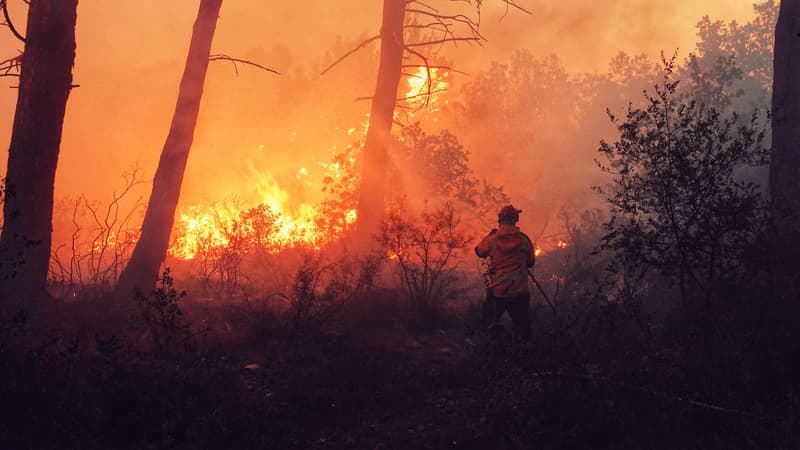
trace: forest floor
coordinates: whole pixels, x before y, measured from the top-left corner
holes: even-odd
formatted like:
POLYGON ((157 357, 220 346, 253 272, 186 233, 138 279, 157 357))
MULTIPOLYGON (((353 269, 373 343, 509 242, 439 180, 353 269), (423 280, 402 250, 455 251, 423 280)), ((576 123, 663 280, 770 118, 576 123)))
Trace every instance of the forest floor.
POLYGON ((622 370, 611 361, 606 364, 582 364, 564 356, 551 334, 535 331, 532 341, 519 344, 508 336, 490 338, 478 330, 476 308, 462 308, 422 322, 388 305, 353 309, 323 327, 309 323, 288 325, 263 311, 230 305, 186 304, 183 320, 192 327, 154 339, 156 333, 125 312, 89 302, 82 305, 49 305, 30 308, 26 318, 11 311, 0 316, 0 395, 1 401, 0 448, 16 449, 213 448, 248 449, 419 449, 742 448, 797 448, 800 442, 796 413, 797 398, 786 398, 786 392, 798 392, 795 385, 747 394, 749 388, 704 391, 696 385, 669 381, 677 378, 666 365, 643 375, 642 369, 622 370))

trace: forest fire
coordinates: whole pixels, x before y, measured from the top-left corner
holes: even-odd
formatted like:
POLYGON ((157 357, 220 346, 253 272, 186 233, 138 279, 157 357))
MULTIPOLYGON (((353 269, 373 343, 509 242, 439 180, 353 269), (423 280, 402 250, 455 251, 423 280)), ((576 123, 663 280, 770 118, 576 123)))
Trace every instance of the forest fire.
MULTIPOLYGON (((318 207, 308 203, 289 205, 290 194, 279 186, 272 178, 267 176, 264 183, 256 187, 262 199, 258 206, 246 209, 232 205, 215 204, 204 206, 194 205, 181 212, 177 220, 174 240, 169 250, 171 255, 179 259, 190 260, 207 253, 229 248, 233 250, 245 252, 263 251, 269 253, 276 253, 284 249, 299 247, 318 250, 322 245, 334 239, 356 221, 356 210, 350 209, 331 226, 325 229, 321 224, 321 213, 318 207)), ((307 170, 303 167, 298 174, 308 174, 307 170)))
MULTIPOLYGON (((262 251, 268 253, 277 253, 283 249, 299 247, 318 250, 322 245, 333 240, 356 221, 356 211, 352 209, 346 211, 331 224, 329 219, 327 228, 322 225, 322 214, 319 207, 306 202, 290 203, 292 195, 286 190, 270 175, 253 170, 257 181, 246 189, 257 193, 259 200, 255 207, 246 207, 238 204, 228 205, 224 204, 194 205, 184 209, 178 217, 173 242, 169 250, 170 254, 178 259, 191 260, 201 255, 229 248, 236 251, 247 252, 262 251)), ((301 166, 294 178, 303 186, 313 186, 312 182, 307 180, 310 172, 307 168, 301 166)), ((340 164, 319 164, 330 177, 342 177, 340 164)))
POLYGON ((799 0, 565 2, 522 0, 405 0, 309 2, 178 1, 142 9, 142 1, 0 0, 0 113, 7 160, 0 181, 0 392, 4 409, 0 449, 97 448, 652 448, 800 448, 800 383, 797 372, 800 227, 800 129, 799 0))
POLYGON ((449 76, 449 72, 436 68, 419 67, 415 72, 407 77, 408 88, 404 97, 410 109, 409 114, 413 116, 414 112, 419 110, 425 108, 429 114, 434 114, 438 112, 443 104, 448 104, 447 100, 442 100, 443 95, 447 92, 448 87, 450 83, 446 80, 449 76))
MULTIPOLYGON (((252 208, 242 208, 237 205, 193 205, 183 209, 177 218, 173 240, 169 250, 170 255, 178 259, 191 260, 205 254, 229 248, 246 251, 262 250, 269 253, 276 253, 287 248, 302 248, 318 250, 325 244, 338 238, 339 234, 355 223, 357 216, 355 209, 349 209, 340 217, 333 219, 333 225, 326 228, 321 225, 323 217, 319 206, 305 202, 293 202, 295 197, 280 185, 271 174, 253 171, 258 181, 245 189, 259 194, 259 204, 252 208)), ((420 67, 407 77, 407 88, 403 96, 408 105, 407 113, 410 117, 423 108, 430 114, 434 114, 448 101, 442 99, 449 85, 447 78, 450 73, 436 68, 420 67)), ((343 173, 344 169, 339 162, 318 163, 327 176, 336 179, 353 174, 343 173)), ((302 166, 295 175, 295 179, 305 187, 316 187, 309 179, 309 170, 302 166)), ((367 133, 369 115, 361 128, 352 127, 347 130, 348 136, 367 133)), ((354 168, 352 159, 349 168, 354 168)))

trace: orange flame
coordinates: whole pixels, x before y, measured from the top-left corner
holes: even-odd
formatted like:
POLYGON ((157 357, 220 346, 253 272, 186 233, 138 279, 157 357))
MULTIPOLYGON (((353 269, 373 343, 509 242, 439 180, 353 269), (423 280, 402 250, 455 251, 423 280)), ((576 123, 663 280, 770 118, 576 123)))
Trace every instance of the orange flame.
POLYGON ((447 91, 449 84, 447 80, 449 72, 434 68, 419 67, 414 74, 407 77, 408 88, 405 95, 405 99, 410 109, 409 115, 413 116, 415 112, 427 106, 427 112, 432 114, 438 112, 443 104, 447 105, 448 101, 443 99, 444 95, 447 91))
MULTIPOLYGON (((258 248, 269 253, 275 253, 287 248, 301 247, 318 250, 326 243, 330 242, 357 220, 356 210, 352 209, 344 212, 343 216, 335 221, 331 229, 325 229, 320 225, 321 213, 317 206, 304 202, 294 205, 289 205, 290 195, 271 175, 254 171, 256 181, 251 187, 260 198, 258 207, 247 209, 226 207, 222 205, 201 206, 195 205, 182 210, 176 224, 175 237, 169 251, 173 257, 186 260, 196 259, 201 253, 232 247, 244 252, 254 251, 258 248)), ((295 177, 304 184, 311 185, 305 178, 309 176, 309 170, 304 167, 299 169, 295 177)), ((324 166, 327 171, 335 174, 339 169, 338 165, 324 166)))
MULTIPOLYGON (((253 251, 257 247, 273 254, 287 248, 299 247, 318 250, 355 224, 357 213, 355 209, 344 211, 341 218, 324 217, 319 206, 305 202, 299 202, 270 174, 251 168, 251 174, 255 181, 249 185, 249 191, 258 194, 258 205, 254 208, 246 209, 225 207, 221 205, 195 205, 182 209, 176 221, 174 237, 169 252, 172 257, 187 260, 195 259, 209 252, 235 247, 246 251, 253 251)), ((407 77, 408 87, 405 94, 409 116, 424 108, 428 114, 436 113, 446 101, 444 96, 449 85, 447 79, 449 72, 436 68, 419 67, 415 73, 407 77)), ((324 172, 319 179, 337 180, 351 176, 346 170, 353 170, 355 161, 351 158, 349 164, 337 162, 319 163, 319 167, 324 172)), ((313 187, 312 172, 308 167, 300 167, 293 177, 300 187, 306 188, 313 187)), ((369 124, 369 113, 361 126, 345 129, 348 136, 365 135, 369 124)))

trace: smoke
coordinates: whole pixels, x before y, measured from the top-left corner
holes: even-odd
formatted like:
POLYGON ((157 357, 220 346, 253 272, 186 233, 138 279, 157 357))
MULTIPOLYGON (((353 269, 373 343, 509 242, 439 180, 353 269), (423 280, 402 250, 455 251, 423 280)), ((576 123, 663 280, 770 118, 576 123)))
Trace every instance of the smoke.
MULTIPOLYGON (((374 46, 321 78, 319 69, 380 28, 380 2, 342 0, 309 2, 224 2, 213 50, 265 64, 284 73, 279 77, 240 66, 238 78, 229 63, 212 63, 182 196, 185 203, 234 195, 249 182, 241 178, 254 167, 269 173, 279 182, 292 177, 301 166, 312 172, 318 161, 325 161, 336 146, 348 145, 347 128, 360 126, 370 103, 352 100, 371 93, 376 71, 374 46)), ((173 110, 198 1, 82 0, 79 5, 75 82, 82 86, 73 91, 69 100, 56 185, 56 197, 83 193, 99 199, 119 183, 119 176, 134 164, 153 176, 173 110)), ((486 0, 481 27, 489 42, 483 47, 462 47, 442 50, 445 57, 467 72, 475 73, 494 60, 506 60, 517 49, 528 48, 537 54, 557 53, 568 71, 603 70, 611 56, 619 51, 656 53, 660 49, 689 48, 694 41, 694 24, 706 13, 726 19, 747 17, 752 12, 748 2, 733 0, 700 3, 684 0, 667 3, 632 0, 620 2, 522 0, 534 14, 529 16, 512 10, 505 17, 502 5, 486 0)), ((0 143, 9 144, 15 100, 14 79, 4 78, 0 92, 0 143)), ((0 38, 1 57, 23 47, 4 32, 0 38)), ((24 29, 24 2, 9 0, 18 27, 24 29)))

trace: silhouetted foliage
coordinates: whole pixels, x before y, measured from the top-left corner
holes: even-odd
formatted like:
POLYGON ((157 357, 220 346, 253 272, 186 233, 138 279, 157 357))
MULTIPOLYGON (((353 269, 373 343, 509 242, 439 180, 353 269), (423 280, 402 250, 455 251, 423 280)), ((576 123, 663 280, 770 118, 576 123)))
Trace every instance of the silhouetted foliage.
POLYGON ((141 307, 138 318, 144 326, 152 342, 155 351, 177 351, 190 344, 189 339, 191 335, 190 326, 183 317, 183 312, 179 305, 179 300, 186 296, 186 292, 174 289, 174 281, 170 273, 170 268, 163 270, 157 288, 147 295, 137 291, 134 296, 134 300, 141 307))
MULTIPOLYGON (((778 1, 768 0, 753 5, 755 16, 752 20, 743 24, 733 21, 728 23, 705 16, 697 23, 699 41, 697 45, 698 64, 717 64, 722 60, 733 60, 740 70, 738 89, 749 91, 753 99, 769 93, 772 86, 772 67, 774 34, 778 13, 778 1)), ((762 98, 760 102, 767 103, 769 98, 762 98)))
POLYGON ((766 154, 762 144, 764 132, 755 119, 744 126, 737 126, 738 116, 723 117, 712 107, 692 101, 682 101, 676 94, 678 81, 673 80, 674 60, 665 61, 663 84, 656 87, 655 94, 645 94, 648 104, 645 108, 630 108, 622 121, 610 115, 620 133, 619 140, 610 144, 603 141, 599 151, 609 162, 598 163, 602 169, 614 177, 610 187, 601 189, 610 204, 612 216, 605 225, 608 233, 603 239, 602 248, 615 252, 619 266, 628 275, 638 280, 651 269, 680 287, 682 299, 688 305, 697 296, 708 302, 717 300, 721 284, 740 281, 753 274, 746 273, 745 256, 764 225, 764 200, 759 186, 736 175, 742 166, 766 164, 766 154))
POLYGON ((452 204, 448 202, 440 207, 430 210, 428 205, 416 218, 408 209, 403 202, 391 209, 382 227, 382 232, 379 239, 382 247, 396 264, 401 283, 410 299, 423 310, 432 308, 454 294, 454 282, 460 277, 453 269, 459 252, 465 248, 470 240, 460 227, 461 221, 452 204))

